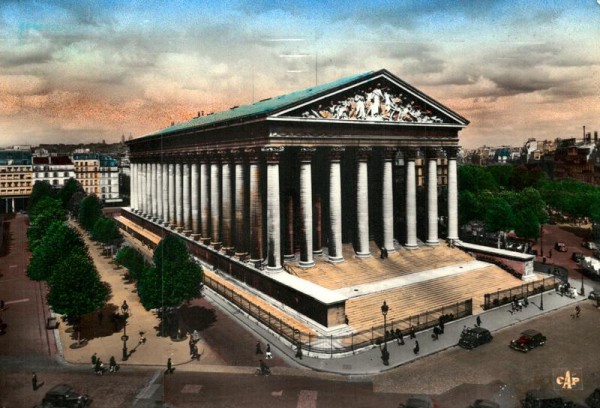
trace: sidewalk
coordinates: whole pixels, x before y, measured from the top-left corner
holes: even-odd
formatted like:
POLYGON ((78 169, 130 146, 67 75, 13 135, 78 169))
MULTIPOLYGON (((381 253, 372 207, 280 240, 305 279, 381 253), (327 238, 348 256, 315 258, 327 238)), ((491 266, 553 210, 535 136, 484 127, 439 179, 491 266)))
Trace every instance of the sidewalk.
MULTIPOLYGON (((173 341, 168 337, 157 337, 155 328, 159 323, 158 317, 150 311, 146 311, 140 302, 134 284, 126 284, 122 277, 125 269, 116 269, 116 265, 110 263, 112 259, 101 256, 101 250, 77 224, 70 222, 70 226, 74 227, 81 233, 102 280, 110 285, 111 293, 102 322, 91 318, 91 334, 96 333, 97 337, 89 338, 86 346, 79 348, 70 348, 76 341, 75 334, 65 332, 71 327, 61 321, 58 331, 64 359, 68 362, 78 364, 91 364, 91 356, 95 353, 107 365, 110 357, 114 356, 119 365, 166 366, 167 359, 171 358, 174 366, 197 362, 190 359, 188 339, 180 342, 173 341), (113 333, 113 329, 108 308, 112 307, 118 314, 124 299, 128 303, 130 316, 127 322, 126 332, 129 337, 127 344, 128 351, 130 355, 127 361, 122 361, 123 347, 123 342, 121 338, 123 330, 113 333), (138 344, 140 337, 140 332, 144 332, 145 344, 138 344)), ((222 364, 223 362, 201 339, 197 346, 202 353, 201 360, 202 364, 222 364)), ((89 327, 84 330, 90 331, 89 327)))

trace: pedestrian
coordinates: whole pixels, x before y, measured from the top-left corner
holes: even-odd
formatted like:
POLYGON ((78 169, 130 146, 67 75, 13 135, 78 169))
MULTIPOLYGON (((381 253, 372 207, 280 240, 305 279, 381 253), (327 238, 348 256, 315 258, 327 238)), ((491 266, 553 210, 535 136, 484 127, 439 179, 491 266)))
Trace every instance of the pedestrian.
POLYGON ((95 369, 96 374, 101 375, 103 375, 103 362, 102 364, 101 359, 98 358, 96 361, 94 369, 95 369))
POLYGON ((36 391, 38 387, 37 384, 37 376, 35 372, 32 372, 32 385, 33 391, 36 391))
POLYGON ((349 319, 347 315, 345 315, 345 324, 348 325, 349 325, 349 319))
POLYGON ((413 351, 416 356, 419 353, 420 349, 418 341, 415 341, 415 345, 413 351))
POLYGON ((397 340, 397 344, 399 345, 403 345, 405 344, 403 339, 403 335, 400 329, 398 327, 395 332, 397 340))
POLYGON ((302 359, 303 357, 302 350, 302 346, 300 342, 296 342, 296 352, 295 357, 299 359, 302 359))
POLYGON ((256 348, 256 353, 257 355, 262 354, 263 354, 263 351, 262 350, 260 340, 258 343, 257 341, 256 348))
POLYGON ((387 248, 385 248, 383 249, 384 253, 384 259, 387 259, 388 257, 388 252, 387 248))
POLYGON ((193 353, 194 348, 195 344, 195 343, 191 337, 190 338, 189 345, 190 355, 194 354, 193 353))
POLYGON ((171 359, 172 358, 168 358, 167 365, 166 375, 167 374, 172 374, 173 372, 172 364, 171 359))
POLYGON ((476 319, 476 325, 477 327, 481 327, 481 323, 482 323, 480 316, 478 315, 476 319))
POLYGON ((444 319, 440 318, 439 321, 440 334, 444 334, 444 319))
POLYGON ((578 304, 575 308, 576 311, 575 316, 576 318, 580 318, 579 317, 581 310, 579 305, 578 304))
POLYGON ((123 315, 127 315, 128 313, 128 305, 126 301, 125 299, 121 307, 123 315))
POLYGON ((112 373, 117 371, 117 366, 116 361, 114 356, 111 356, 109 362, 109 372, 112 373))
POLYGON ((96 364, 98 357, 97 359, 97 355, 98 354, 94 353, 91 358, 92 366, 94 368, 96 364))
POLYGON ((266 354, 266 359, 270 359, 274 358, 272 356, 270 344, 267 344, 266 349, 265 356, 266 354))
POLYGON ((415 339, 416 337, 416 335, 415 330, 413 326, 411 326, 410 329, 410 339, 415 339))
POLYGON ((199 360, 200 358, 198 351, 198 349, 197 345, 194 344, 192 352, 192 359, 194 359, 199 360))

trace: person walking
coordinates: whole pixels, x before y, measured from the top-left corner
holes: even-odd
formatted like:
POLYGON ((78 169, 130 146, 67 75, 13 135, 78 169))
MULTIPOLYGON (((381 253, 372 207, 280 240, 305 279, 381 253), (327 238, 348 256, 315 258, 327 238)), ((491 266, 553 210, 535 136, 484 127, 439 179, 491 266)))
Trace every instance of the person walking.
POLYGON ((97 355, 98 354, 94 353, 91 358, 92 367, 94 368, 96 365, 97 359, 98 361, 97 355))
POLYGON ((32 385, 33 391, 36 391, 38 387, 37 380, 37 376, 35 372, 32 372, 32 385))
POLYGON ((415 330, 413 326, 411 326, 410 329, 410 339, 415 339, 416 337, 415 330))
POLYGON ((173 372, 172 363, 171 358, 168 358, 167 365, 166 375, 167 374, 172 374, 173 372))
POLYGON ((258 343, 257 341, 256 348, 256 354, 258 355, 263 354, 263 351, 262 350, 260 340, 258 343))
POLYGON ((109 372, 112 373, 116 372, 117 370, 117 366, 116 361, 114 356, 111 356, 109 362, 109 372))
POLYGON ((481 323, 482 323, 480 316, 478 315, 476 319, 476 325, 477 327, 481 327, 481 323))
POLYGON ((266 354, 266 359, 272 359, 273 357, 271 351, 271 349, 270 344, 267 344, 266 349, 265 356, 266 354))
POLYGON ((413 351, 415 355, 419 354, 420 348, 418 341, 415 341, 415 345, 413 351))
POLYGON ((580 318, 579 317, 581 310, 580 306, 578 304, 575 308, 576 311, 575 316, 576 318, 580 318))

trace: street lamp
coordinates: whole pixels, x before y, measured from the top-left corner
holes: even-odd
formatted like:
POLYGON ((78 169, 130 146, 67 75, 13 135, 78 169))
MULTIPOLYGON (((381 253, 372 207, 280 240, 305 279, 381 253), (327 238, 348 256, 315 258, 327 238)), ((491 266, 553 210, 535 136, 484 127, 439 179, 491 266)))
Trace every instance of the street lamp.
POLYGON ((387 349, 387 322, 386 317, 389 310, 389 308, 385 301, 384 301, 382 306, 381 307, 381 311, 384 318, 384 343, 382 352, 382 356, 383 364, 387 366, 388 364, 389 366, 389 353, 387 349))
POLYGON ((583 296, 585 295, 584 282, 584 274, 582 269, 581 271, 581 284, 580 295, 583 296))
POLYGON ((543 311, 544 309, 543 301, 544 285, 544 280, 542 280, 541 292, 540 297, 540 305, 539 309, 543 311))
POLYGON ((128 337, 126 333, 127 320, 128 316, 128 307, 125 301, 124 302, 121 308, 122 312, 123 320, 123 335, 121 338, 123 341, 122 357, 122 361, 127 361, 128 359, 128 354, 127 343, 128 337))

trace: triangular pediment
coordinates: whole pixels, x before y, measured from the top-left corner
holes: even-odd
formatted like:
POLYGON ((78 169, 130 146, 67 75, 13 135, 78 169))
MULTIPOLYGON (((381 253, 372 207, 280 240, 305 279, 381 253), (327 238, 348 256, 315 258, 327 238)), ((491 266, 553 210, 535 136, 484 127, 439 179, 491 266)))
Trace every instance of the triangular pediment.
POLYGON ((466 126, 468 121, 424 94, 385 71, 377 73, 370 78, 363 78, 357 83, 350 84, 346 87, 329 92, 272 115, 271 118, 309 120, 372 122, 376 123, 423 124, 466 126))

